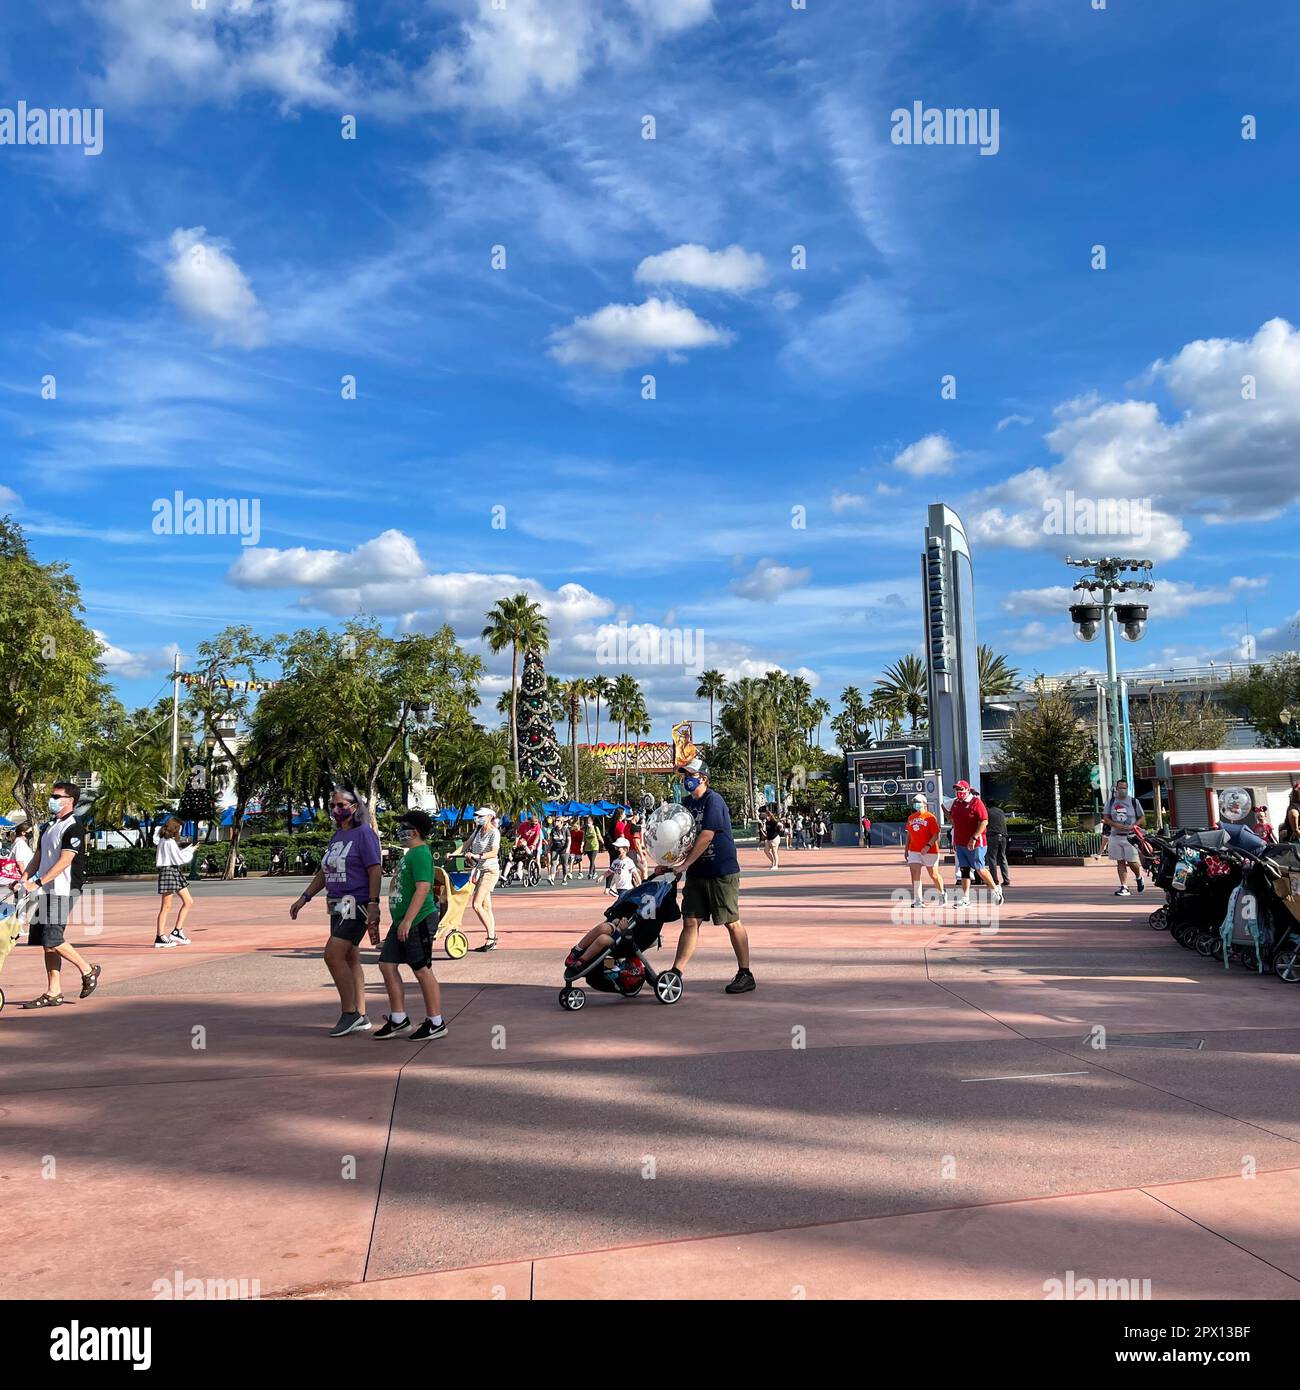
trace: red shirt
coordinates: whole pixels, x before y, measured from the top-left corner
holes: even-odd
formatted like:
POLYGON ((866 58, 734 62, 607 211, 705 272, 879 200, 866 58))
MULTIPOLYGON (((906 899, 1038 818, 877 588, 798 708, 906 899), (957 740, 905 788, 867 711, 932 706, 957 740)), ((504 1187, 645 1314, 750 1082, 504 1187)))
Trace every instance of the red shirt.
POLYGON ((579 825, 575 826, 571 826, 569 830, 569 853, 572 855, 578 855, 582 853, 583 833, 583 828, 579 825))
POLYGON ((614 838, 626 837, 627 825, 625 821, 621 817, 615 822, 614 829, 614 838))
POLYGON ((538 823, 530 820, 519 826, 517 838, 525 847, 531 849, 537 845, 540 835, 540 827, 538 823))
MULTIPOLYGON (((987 821, 987 809, 979 796, 974 795, 964 804, 959 800, 954 800, 949 812, 953 828, 953 846, 967 847, 974 836, 981 822, 987 821)), ((980 834, 976 845, 983 846, 987 843, 985 834, 980 834)))

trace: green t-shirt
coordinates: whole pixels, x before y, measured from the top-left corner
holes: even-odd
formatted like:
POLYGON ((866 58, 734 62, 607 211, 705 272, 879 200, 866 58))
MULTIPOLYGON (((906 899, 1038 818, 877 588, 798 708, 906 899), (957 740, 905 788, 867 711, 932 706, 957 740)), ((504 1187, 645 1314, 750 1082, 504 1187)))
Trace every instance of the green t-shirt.
POLYGON ((437 912, 437 903, 433 889, 434 869, 431 853, 427 845, 419 845, 405 852, 399 869, 392 879, 389 902, 391 919, 394 925, 402 923, 419 882, 427 882, 430 887, 413 925, 437 912))

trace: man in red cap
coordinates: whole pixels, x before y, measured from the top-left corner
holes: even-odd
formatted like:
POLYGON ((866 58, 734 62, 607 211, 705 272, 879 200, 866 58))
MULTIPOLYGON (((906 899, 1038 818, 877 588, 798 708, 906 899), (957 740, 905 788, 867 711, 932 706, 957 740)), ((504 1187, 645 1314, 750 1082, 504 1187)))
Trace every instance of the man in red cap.
POLYGON ((958 780, 954 787, 954 800, 949 812, 952 825, 952 842, 961 879, 961 889, 956 905, 968 908, 970 880, 972 869, 990 890, 994 904, 1002 902, 1002 892, 993 880, 986 866, 986 833, 988 822, 988 813, 985 805, 966 780, 958 780))

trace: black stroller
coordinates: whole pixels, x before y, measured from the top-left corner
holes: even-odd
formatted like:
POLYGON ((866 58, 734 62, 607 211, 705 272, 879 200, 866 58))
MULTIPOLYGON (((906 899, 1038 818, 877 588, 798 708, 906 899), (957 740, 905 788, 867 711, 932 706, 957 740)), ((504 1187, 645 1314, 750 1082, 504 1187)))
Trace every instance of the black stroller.
POLYGON ((577 983, 584 979, 593 990, 634 998, 648 982, 660 1004, 674 1004, 683 993, 682 975, 674 969, 655 972, 644 953, 657 944, 664 924, 681 919, 676 890, 677 874, 668 871, 622 893, 603 915, 613 928, 614 943, 586 964, 566 973, 565 983, 559 994, 559 1004, 568 1011, 584 1008, 588 994, 577 983))

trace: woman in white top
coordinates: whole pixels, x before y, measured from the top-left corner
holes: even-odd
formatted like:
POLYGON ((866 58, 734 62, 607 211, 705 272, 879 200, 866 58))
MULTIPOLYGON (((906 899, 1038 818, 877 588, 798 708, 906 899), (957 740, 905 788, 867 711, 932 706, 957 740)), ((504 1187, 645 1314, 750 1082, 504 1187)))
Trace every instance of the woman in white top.
POLYGON ((463 848, 463 856, 469 869, 473 891, 470 906, 487 931, 486 943, 474 949, 480 952, 489 951, 497 947, 496 926, 491 901, 491 896, 500 875, 499 852, 501 836, 495 811, 490 807, 480 807, 475 814, 476 828, 463 848))
POLYGON ((187 885, 187 868, 196 852, 196 846, 182 847, 179 842, 181 823, 175 816, 170 816, 160 830, 156 856, 158 872, 158 891, 161 897, 157 920, 154 947, 160 949, 191 943, 183 929, 184 924, 193 904, 192 896, 187 885), (175 927, 169 934, 166 929, 173 896, 179 896, 181 904, 175 927))

